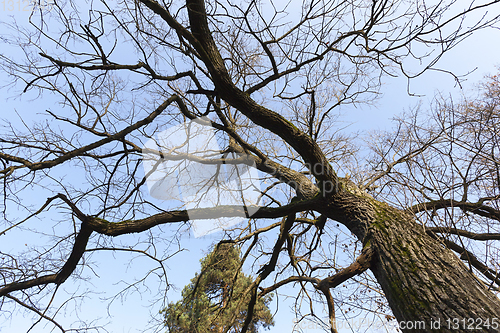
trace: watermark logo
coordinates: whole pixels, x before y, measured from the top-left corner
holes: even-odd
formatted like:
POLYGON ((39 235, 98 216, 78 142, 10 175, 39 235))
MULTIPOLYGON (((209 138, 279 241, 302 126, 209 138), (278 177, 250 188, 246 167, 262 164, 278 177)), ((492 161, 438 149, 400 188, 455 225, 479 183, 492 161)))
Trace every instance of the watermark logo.
POLYGON ((37 11, 48 12, 52 10, 55 4, 52 0, 2 0, 0 3, 0 8, 5 12, 27 12, 31 13, 37 11))
POLYGON ((195 237, 203 236, 219 230, 228 228, 255 214, 261 193, 260 183, 258 172, 252 159, 248 155, 231 153, 222 153, 216 137, 216 133, 208 118, 202 117, 170 128, 158 134, 157 138, 152 138, 144 145, 142 153, 147 186, 151 197, 162 200, 174 200, 181 201, 188 213, 189 219, 193 220, 192 227, 195 237), (232 210, 231 217, 215 218, 199 215, 198 208, 206 208, 219 207, 225 205, 237 206, 236 211, 232 210))

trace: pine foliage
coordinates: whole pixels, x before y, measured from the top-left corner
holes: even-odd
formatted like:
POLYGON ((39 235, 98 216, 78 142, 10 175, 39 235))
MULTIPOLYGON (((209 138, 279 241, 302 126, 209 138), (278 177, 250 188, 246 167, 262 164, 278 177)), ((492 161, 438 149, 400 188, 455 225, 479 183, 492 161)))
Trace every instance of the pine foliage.
MULTIPOLYGON (((240 249, 232 244, 223 243, 216 246, 214 250, 201 260, 201 270, 182 291, 182 299, 177 302, 171 303, 164 309, 165 319, 165 325, 168 333, 189 332, 195 333, 216 332, 239 332, 247 316, 247 307, 250 300, 250 294, 247 289, 253 282, 252 277, 245 275, 241 270, 240 249)), ((257 333, 260 327, 267 328, 275 324, 268 306, 273 296, 269 296, 259 299, 255 305, 253 318, 248 332, 257 333)))

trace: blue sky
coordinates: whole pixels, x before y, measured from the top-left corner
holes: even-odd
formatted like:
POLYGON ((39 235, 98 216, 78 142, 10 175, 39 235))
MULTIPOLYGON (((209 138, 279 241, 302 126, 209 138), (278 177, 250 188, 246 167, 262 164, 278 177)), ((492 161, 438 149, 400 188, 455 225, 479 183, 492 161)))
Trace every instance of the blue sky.
MULTIPOLYGON (((372 130, 390 130, 392 118, 404 110, 421 103, 424 110, 438 91, 445 95, 451 95, 458 98, 462 93, 468 93, 485 75, 496 73, 495 65, 500 64, 500 29, 488 29, 477 33, 460 44, 442 58, 438 67, 460 75, 471 72, 462 83, 463 90, 456 83, 451 75, 436 71, 430 72, 410 81, 410 92, 422 97, 410 97, 407 92, 407 80, 401 77, 395 78, 384 77, 381 97, 374 106, 343 107, 343 121, 353 124, 348 129, 365 133, 372 130)), ((80 316, 88 318, 100 317, 104 318, 101 324, 110 321, 109 332, 135 332, 147 326, 150 308, 149 297, 157 291, 151 290, 150 292, 132 293, 127 299, 118 299, 108 308, 104 302, 85 303, 80 309, 76 301, 73 310, 68 310, 67 316, 74 318, 80 316)), ((187 249, 167 261, 169 271, 169 282, 176 286, 179 292, 199 268, 199 259, 205 254, 210 245, 220 237, 220 232, 196 239, 186 231, 180 247, 187 249)), ((129 253, 111 253, 111 252, 94 259, 101 263, 91 283, 95 290, 108 290, 106 297, 112 296, 112 290, 118 291, 121 285, 116 276, 133 277, 137 271, 142 271, 153 264, 142 258, 131 261, 129 266, 122 265, 120 259, 132 258, 129 253)), ((13 117, 12 110, 16 109, 22 112, 38 107, 43 107, 44 103, 50 104, 50 100, 35 104, 24 98, 20 101, 7 98, 13 93, 3 89, 0 92, 2 99, 2 109, 8 111, 0 117, 13 117)), ((290 331, 295 318, 287 308, 292 304, 280 297, 280 311, 276 319, 276 326, 269 331, 273 333, 290 331)), ((18 315, 5 322, 0 321, 0 332, 24 332, 31 325, 18 315)), ((9 14, 22 21, 27 14, 19 10, 9 10, 0 4, 0 20, 4 22, 9 14)), ((7 243, 0 237, 0 247, 2 251, 20 245, 7 243)), ((50 325, 39 324, 32 332, 47 332, 50 325)), ((301 327, 307 332, 321 332, 316 326, 305 325, 301 327)), ((167 294, 171 300, 177 300, 180 294, 173 289, 167 294)), ((0 72, 0 83, 9 79, 4 72, 0 72)), ((68 293, 76 291, 70 286, 64 286, 68 293)), ((37 202, 38 197, 25 198, 37 202)), ((351 330, 341 330, 342 333, 351 330)))

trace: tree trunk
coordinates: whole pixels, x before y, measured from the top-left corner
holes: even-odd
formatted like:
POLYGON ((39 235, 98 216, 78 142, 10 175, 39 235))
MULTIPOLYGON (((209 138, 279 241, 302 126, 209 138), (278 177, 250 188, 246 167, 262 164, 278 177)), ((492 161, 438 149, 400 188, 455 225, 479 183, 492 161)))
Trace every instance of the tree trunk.
POLYGON ((371 265, 371 269, 384 292, 391 308, 403 332, 468 332, 473 330, 483 332, 500 332, 500 300, 482 284, 455 254, 438 241, 426 234, 423 226, 416 223, 411 215, 379 202, 366 195, 361 196, 344 191, 332 199, 325 213, 331 218, 344 224, 363 242, 364 246, 372 246, 375 251, 375 259, 371 265))

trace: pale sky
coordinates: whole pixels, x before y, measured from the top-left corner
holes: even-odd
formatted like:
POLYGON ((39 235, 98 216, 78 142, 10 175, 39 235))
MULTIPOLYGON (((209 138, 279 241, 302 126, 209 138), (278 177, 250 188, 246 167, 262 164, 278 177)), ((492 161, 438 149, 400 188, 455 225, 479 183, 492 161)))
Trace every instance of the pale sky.
MULTIPOLYGON (((366 131, 391 128, 391 118, 421 102, 423 110, 430 103, 434 95, 438 91, 445 95, 459 96, 462 92, 466 93, 487 74, 494 74, 496 70, 495 66, 500 64, 500 30, 488 29, 479 32, 464 41, 441 59, 438 67, 451 71, 458 75, 473 71, 462 84, 464 91, 460 90, 450 75, 442 72, 429 72, 411 81, 411 93, 425 95, 421 97, 410 97, 407 93, 407 82, 405 78, 384 78, 384 84, 381 90, 383 95, 376 106, 348 107, 342 108, 345 121, 354 123, 349 129, 361 131, 366 131)), ((147 326, 150 307, 147 294, 135 294, 124 300, 118 299, 107 309, 104 303, 87 303, 80 309, 76 307, 68 313, 73 319, 81 314, 85 318, 101 317, 105 318, 101 323, 111 322, 107 327, 110 332, 136 332, 147 326), (109 310, 110 318, 106 318, 109 310)), ((209 246, 220 237, 220 232, 199 238, 194 238, 192 234, 184 239, 182 245, 189 250, 175 256, 167 262, 170 269, 169 282, 175 284, 179 292, 199 268, 199 260, 206 252, 209 246)), ((97 290, 104 286, 118 290, 119 285, 112 287, 113 283, 118 282, 117 276, 134 276, 134 267, 144 268, 151 264, 144 259, 139 259, 127 267, 115 265, 114 261, 127 256, 126 254, 109 254, 95 258, 102 263, 98 278, 93 278, 91 282, 97 290)), ((295 318, 287 308, 292 304, 280 298, 280 311, 275 320, 277 325, 268 332, 274 333, 290 332, 295 318)), ((12 94, 4 89, 0 91, 4 113, 0 117, 10 117, 13 109, 34 108, 38 106, 26 101, 6 100, 12 94)), ((31 325, 21 317, 16 316, 3 323, 4 318, 0 316, 0 332, 24 332, 31 325)), ((4 22, 9 14, 16 18, 26 17, 26 13, 16 10, 9 10, 0 3, 0 20, 4 22)), ((39 324, 32 332, 47 332, 52 325, 39 324)), ((3 242, 11 239, 0 236, 0 251, 14 245, 3 242)), ((301 328, 306 332, 313 333, 321 331, 316 327, 304 324, 301 328)), ((168 294, 171 300, 178 300, 179 294, 172 290, 168 294)), ((1 83, 9 79, 4 72, 0 72, 1 83)), ((340 332, 350 332, 350 329, 341 329, 340 332)), ((62 287, 71 290, 71 285, 62 287)), ((54 328, 54 332, 60 331, 54 328)))

